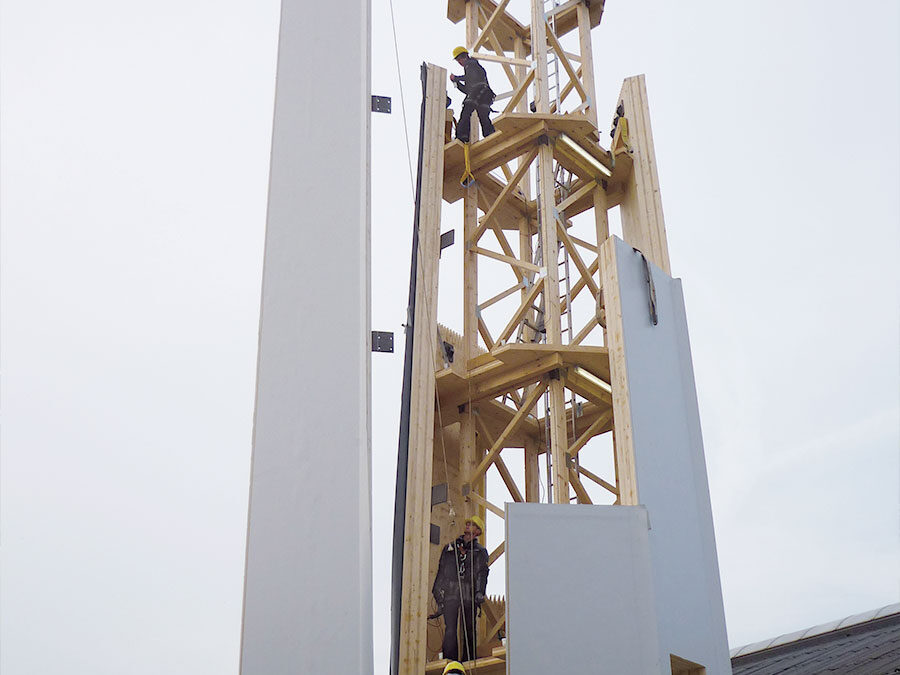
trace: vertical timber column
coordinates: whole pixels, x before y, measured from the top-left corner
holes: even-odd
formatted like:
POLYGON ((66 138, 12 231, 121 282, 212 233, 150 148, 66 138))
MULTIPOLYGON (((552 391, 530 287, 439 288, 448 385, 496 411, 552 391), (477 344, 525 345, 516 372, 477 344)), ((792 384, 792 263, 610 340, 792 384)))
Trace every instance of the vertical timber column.
POLYGON ((429 565, 429 538, 434 436, 436 332, 443 166, 443 141, 447 70, 430 64, 427 69, 420 183, 419 225, 413 346, 406 504, 403 557, 402 598, 399 644, 399 674, 423 673, 426 659, 427 600, 430 592, 429 565))
POLYGON ((370 411, 370 239, 369 224, 370 0, 356 0, 349 5, 282 0, 263 278, 245 576, 240 670, 243 675, 302 672, 373 673, 372 633, 370 411))
POLYGON ((621 208, 622 225, 624 240, 641 251, 653 262, 671 276, 670 264, 650 118, 646 84, 644 74, 624 79, 619 99, 624 105, 626 118, 628 122, 628 134, 633 156, 633 169, 621 208))
POLYGON ((596 99, 596 92, 591 37, 591 28, 589 3, 585 0, 580 0, 577 9, 578 28, 581 56, 582 78, 582 85, 589 98, 589 106, 586 113, 595 126, 598 126, 598 113, 596 99))
POLYGON ((600 266, 606 318, 606 342, 609 352, 614 421, 614 449, 616 480, 621 505, 631 506, 640 504, 635 472, 633 430, 625 347, 621 297, 614 238, 607 238, 600 246, 601 262, 600 266))
MULTIPOLYGON (((542 272, 545 276, 543 289, 544 303, 544 317, 547 344, 561 346, 558 265, 558 245, 556 229, 553 166, 553 153, 548 139, 543 137, 537 158, 538 169, 540 233, 543 255, 542 272)), ((560 376, 551 379, 548 387, 550 424, 550 448, 552 464, 553 502, 569 504, 567 450, 567 433, 565 418, 564 384, 560 376)), ((549 114, 549 105, 546 27, 542 0, 532 0, 532 57, 536 64, 535 89, 536 110, 538 114, 549 114)))

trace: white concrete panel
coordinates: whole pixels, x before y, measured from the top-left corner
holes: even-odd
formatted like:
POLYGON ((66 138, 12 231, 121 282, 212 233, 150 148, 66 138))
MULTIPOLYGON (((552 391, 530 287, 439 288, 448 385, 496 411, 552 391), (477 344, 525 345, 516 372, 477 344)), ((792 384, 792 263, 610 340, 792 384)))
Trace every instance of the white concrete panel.
POLYGON ((671 653, 705 666, 709 675, 731 672, 704 453, 681 282, 649 264, 656 296, 657 325, 652 324, 649 306, 649 290, 642 255, 620 240, 616 240, 616 255, 621 297, 627 376, 630 393, 638 498, 648 510, 651 525, 650 546, 662 658, 671 653))
POLYGON ((550 673, 637 675, 668 672, 668 658, 663 669, 660 665, 650 564, 647 511, 642 507, 512 503, 506 505, 506 527, 508 670, 512 675, 546 675, 550 673))
POLYGON ((242 675, 275 675, 281 673, 372 673, 370 480, 369 223, 369 79, 370 17, 369 0, 339 3, 284 0, 282 7, 264 267, 241 656, 242 675))

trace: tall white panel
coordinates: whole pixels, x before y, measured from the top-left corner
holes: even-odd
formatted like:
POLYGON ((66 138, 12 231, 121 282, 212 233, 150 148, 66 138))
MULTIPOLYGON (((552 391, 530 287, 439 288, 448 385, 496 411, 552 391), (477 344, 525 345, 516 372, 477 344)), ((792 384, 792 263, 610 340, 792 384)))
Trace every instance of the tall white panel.
POLYGON ((731 674, 709 492, 685 310, 681 284, 653 264, 646 266, 642 255, 620 239, 615 239, 616 262, 619 280, 627 377, 630 398, 638 498, 648 510, 651 528, 649 538, 661 657, 664 664, 671 653, 706 667, 709 675, 731 674), (656 324, 652 321, 651 296, 655 301, 656 324), (653 287, 647 280, 648 269, 653 287))
POLYGON ((342 3, 283 0, 282 7, 262 295, 257 388, 242 633, 241 670, 242 675, 274 675, 280 673, 372 673, 370 476, 369 127, 370 103, 369 72, 370 26, 369 0, 342 3))

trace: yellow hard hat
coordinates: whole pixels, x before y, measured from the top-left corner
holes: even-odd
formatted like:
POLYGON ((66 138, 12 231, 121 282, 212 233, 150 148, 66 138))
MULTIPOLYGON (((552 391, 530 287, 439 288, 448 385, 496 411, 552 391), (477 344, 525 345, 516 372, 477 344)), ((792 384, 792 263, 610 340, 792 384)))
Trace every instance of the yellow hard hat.
POLYGON ((468 49, 462 46, 458 46, 452 50, 452 57, 455 59, 463 53, 468 54, 468 49))
POLYGON ((485 530, 484 521, 477 515, 472 515, 466 519, 466 522, 470 522, 477 526, 482 534, 485 530))
POLYGON ((457 661, 450 661, 445 667, 442 675, 447 675, 453 673, 459 673, 465 675, 465 671, 461 663, 457 661))

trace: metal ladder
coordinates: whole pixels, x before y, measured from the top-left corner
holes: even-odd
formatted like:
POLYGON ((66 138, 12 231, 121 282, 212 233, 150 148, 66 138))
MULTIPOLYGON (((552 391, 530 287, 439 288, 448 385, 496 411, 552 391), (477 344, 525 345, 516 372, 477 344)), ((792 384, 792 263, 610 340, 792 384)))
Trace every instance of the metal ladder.
MULTIPOLYGON (((547 70, 548 74, 548 105, 556 102, 556 111, 560 113, 560 65, 558 55, 554 52, 548 56, 547 70)), ((550 15, 548 20, 549 28, 555 35, 556 31, 554 10, 560 5, 559 0, 543 0, 544 4, 544 17, 550 15)))

